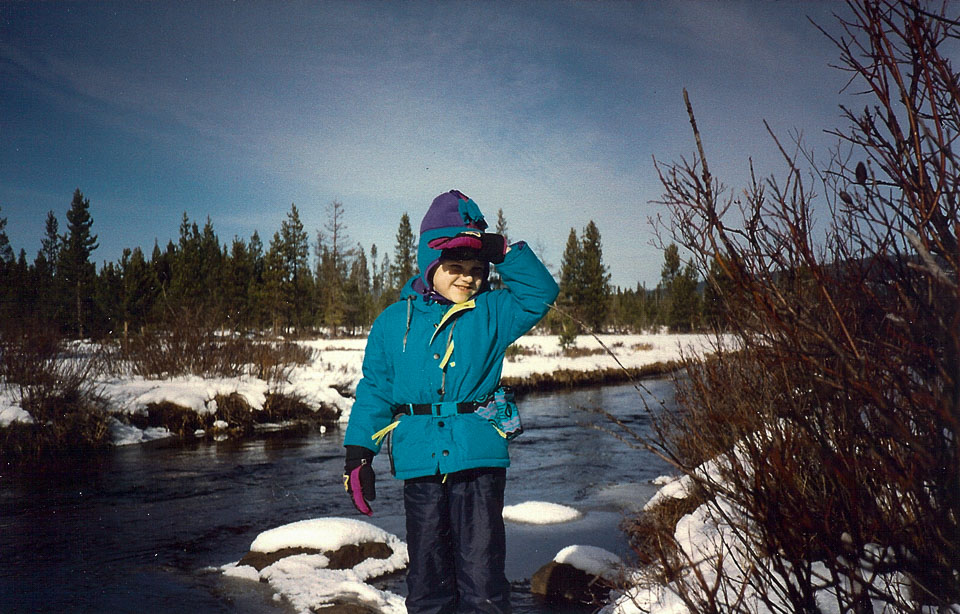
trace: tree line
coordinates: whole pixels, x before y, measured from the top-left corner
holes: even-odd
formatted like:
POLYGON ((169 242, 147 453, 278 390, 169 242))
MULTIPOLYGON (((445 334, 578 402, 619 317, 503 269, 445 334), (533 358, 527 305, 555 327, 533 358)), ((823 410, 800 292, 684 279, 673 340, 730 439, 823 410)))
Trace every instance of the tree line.
MULTIPOLYGON (((726 327, 724 308, 714 287, 703 282, 693 262, 682 262, 677 244, 668 244, 663 251, 664 261, 659 282, 652 290, 639 283, 633 289, 611 286, 608 268, 603 262, 602 241, 599 229, 592 219, 578 236, 576 229, 571 228, 562 258, 559 279, 560 293, 556 302, 558 309, 549 315, 545 324, 553 333, 561 335, 561 342, 569 343, 579 334, 587 332, 636 332, 667 329, 672 332, 687 332, 711 330, 721 330, 726 327)), ((723 277, 714 264, 710 271, 719 279, 723 277)))
MULTIPOLYGON (((416 241, 408 214, 401 215, 392 252, 372 244, 368 250, 349 239, 342 202, 329 203, 325 223, 312 239, 302 222, 296 204, 292 204, 278 230, 265 242, 256 230, 249 238, 234 237, 230 242, 221 242, 209 217, 202 225, 183 214, 177 239, 162 246, 156 241, 149 255, 139 247, 124 249, 120 260, 96 267, 92 257, 99 245, 88 198, 77 188, 66 214, 67 228, 62 234, 56 213, 48 212, 40 249, 30 263, 25 249, 15 255, 6 233, 6 218, 0 216, 0 316, 6 327, 56 327, 62 334, 76 338, 125 335, 186 322, 244 332, 304 333, 323 329, 334 335, 362 333, 385 306, 396 300, 403 284, 417 272, 416 241)), ((603 262, 601 233, 592 220, 579 236, 571 229, 559 272, 561 293, 557 303, 563 313, 552 312, 544 327, 571 338, 580 333, 610 330, 625 332, 664 326, 686 332, 713 322, 707 314, 709 298, 701 295, 693 265, 682 266, 675 244, 666 249, 662 280, 652 291, 642 286, 626 290, 611 286, 608 268, 603 262)), ((507 236, 507 222, 500 209, 495 231, 507 236)), ((490 285, 500 287, 499 277, 494 270, 490 285)))

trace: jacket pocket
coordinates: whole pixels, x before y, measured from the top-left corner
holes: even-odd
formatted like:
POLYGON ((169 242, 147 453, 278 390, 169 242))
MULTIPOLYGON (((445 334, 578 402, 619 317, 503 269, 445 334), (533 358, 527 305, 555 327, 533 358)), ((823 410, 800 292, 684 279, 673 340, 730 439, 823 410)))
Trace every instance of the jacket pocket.
POLYGON ((430 428, 430 420, 414 416, 400 418, 399 423, 392 433, 391 454, 391 465, 394 475, 404 476, 413 473, 427 475, 435 473, 437 465, 437 461, 434 454, 436 444, 430 428))
POLYGON ((508 460, 508 441, 487 419, 476 413, 459 415, 458 417, 453 437, 460 449, 461 456, 464 460, 466 465, 477 466, 476 462, 495 462, 499 464, 508 460))

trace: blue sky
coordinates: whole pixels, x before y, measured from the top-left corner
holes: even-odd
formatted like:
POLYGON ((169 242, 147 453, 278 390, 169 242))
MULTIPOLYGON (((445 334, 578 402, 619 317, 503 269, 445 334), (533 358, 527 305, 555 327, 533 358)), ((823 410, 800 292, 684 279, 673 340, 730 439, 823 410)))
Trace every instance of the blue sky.
POLYGON ((98 263, 119 260, 123 248, 175 241, 183 213, 201 224, 209 217, 222 242, 258 231, 266 244, 295 203, 312 240, 326 222, 331 200, 343 202, 350 241, 391 251, 401 214, 409 212, 415 229, 433 196, 456 187, 473 198, 492 222, 503 208, 512 240, 527 239, 556 271, 569 232, 596 221, 615 285, 656 284, 662 262, 648 218, 661 210, 651 202, 662 194, 652 160, 671 161, 695 149, 682 100, 682 87, 690 92, 713 171, 731 185, 742 185, 749 156, 763 173, 782 168, 762 123, 765 119, 780 136, 799 130, 821 156, 835 143, 822 130, 838 127, 844 75, 829 66, 838 53, 806 17, 837 31, 831 12, 847 11, 840 2, 355 2, 240 2, 0 2, 0 212, 15 250, 25 249, 31 262, 39 248, 47 212, 53 210, 65 232, 66 214, 75 187, 89 199, 100 246, 93 256, 98 263))

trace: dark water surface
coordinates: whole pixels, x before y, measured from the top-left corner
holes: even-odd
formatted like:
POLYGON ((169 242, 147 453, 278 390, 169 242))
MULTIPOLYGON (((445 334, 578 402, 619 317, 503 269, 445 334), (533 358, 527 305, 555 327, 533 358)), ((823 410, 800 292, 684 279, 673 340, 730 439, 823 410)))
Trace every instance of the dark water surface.
MULTIPOLYGON (((156 442, 119 448, 93 457, 69 459, 37 468, 0 468, 0 612, 207 613, 290 612, 289 606, 273 599, 268 585, 224 578, 215 568, 241 559, 258 533, 297 520, 333 516, 359 517, 342 490, 342 431, 325 433, 279 432, 241 441, 156 442)), ((630 555, 617 525, 629 511, 642 505, 657 490, 648 481, 670 470, 659 458, 632 449, 589 424, 605 424, 605 419, 582 409, 601 407, 627 420, 641 433, 648 427, 640 396, 632 386, 614 386, 559 393, 526 395, 520 404, 526 432, 512 444, 506 499, 508 505, 534 500, 570 505, 584 513, 583 519, 562 525, 507 525, 508 552, 507 575, 515 587, 515 608, 518 613, 558 612, 537 602, 526 593, 530 576, 565 546, 573 544, 600 546, 623 556, 630 555)), ((374 465, 379 479, 372 523, 404 539, 401 484, 390 477, 387 459, 378 457, 374 465)), ((672 404, 672 384, 656 379, 644 383, 655 396, 672 404)), ((384 585, 387 590, 405 594, 401 577, 384 585)))

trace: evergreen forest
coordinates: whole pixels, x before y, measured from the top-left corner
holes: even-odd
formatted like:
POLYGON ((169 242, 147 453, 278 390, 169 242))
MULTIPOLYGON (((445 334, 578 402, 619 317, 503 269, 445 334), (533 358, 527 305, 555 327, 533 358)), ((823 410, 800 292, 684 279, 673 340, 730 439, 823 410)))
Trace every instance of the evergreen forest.
MULTIPOLYGON (((403 284, 417 272, 416 240, 408 214, 402 214, 391 249, 352 243, 347 235, 343 203, 332 201, 325 212, 326 223, 311 236, 293 203, 277 230, 269 238, 254 231, 250 237, 221 241, 210 218, 201 223, 183 214, 176 241, 155 242, 148 254, 142 247, 125 248, 119 261, 96 264, 97 239, 92 202, 77 188, 66 212, 64 230, 54 210, 47 213, 44 237, 32 260, 24 249, 15 254, 6 233, 6 220, 0 208, 0 318, 6 331, 40 328, 75 339, 117 337, 172 328, 185 323, 209 329, 290 335, 363 335, 381 310, 396 299, 403 284)), ((603 258, 601 232, 592 220, 580 233, 571 228, 558 273, 561 295, 542 328, 569 341, 584 332, 638 332, 666 328, 677 333, 722 327, 723 320, 693 264, 682 262, 676 244, 665 247, 661 280, 654 289, 613 287, 603 258)), ((508 236, 507 221, 501 209, 497 215, 496 232, 508 236)), ((489 283, 495 288, 502 284, 494 269, 489 283)))

